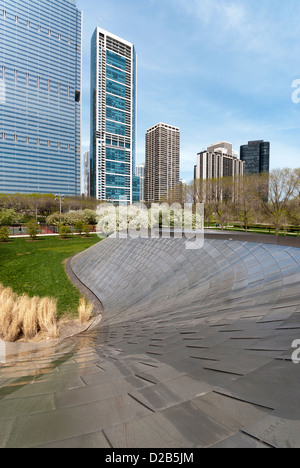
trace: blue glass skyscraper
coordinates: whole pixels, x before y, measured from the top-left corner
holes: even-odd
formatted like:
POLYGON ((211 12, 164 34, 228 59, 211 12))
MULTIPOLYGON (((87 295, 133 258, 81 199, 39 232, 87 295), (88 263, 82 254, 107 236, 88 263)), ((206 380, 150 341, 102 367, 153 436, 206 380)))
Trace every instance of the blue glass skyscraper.
POLYGON ((131 203, 137 198, 133 196, 133 179, 135 175, 136 137, 136 55, 134 45, 98 27, 92 36, 91 51, 91 140, 90 144, 91 160, 91 195, 100 200, 131 203))
POLYGON ((80 195, 81 117, 81 66, 82 32, 82 14, 76 7, 76 0, 0 0, 0 192, 9 193, 52 193, 70 195, 80 195))

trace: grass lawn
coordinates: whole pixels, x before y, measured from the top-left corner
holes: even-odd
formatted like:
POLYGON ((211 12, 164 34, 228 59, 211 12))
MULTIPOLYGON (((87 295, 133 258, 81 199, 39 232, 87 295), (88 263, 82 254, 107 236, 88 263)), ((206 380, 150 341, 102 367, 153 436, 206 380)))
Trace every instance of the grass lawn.
POLYGON ((58 299, 58 312, 60 316, 66 315, 73 316, 77 315, 80 293, 72 284, 69 280, 64 269, 64 260, 90 247, 100 241, 99 236, 93 235, 89 238, 81 238, 77 236, 63 240, 58 237, 39 237, 38 240, 33 242, 23 238, 19 238, 11 239, 11 243, 0 243, 0 282, 5 286, 9 286, 18 294, 25 293, 31 297, 35 296, 44 297, 54 297, 58 299))

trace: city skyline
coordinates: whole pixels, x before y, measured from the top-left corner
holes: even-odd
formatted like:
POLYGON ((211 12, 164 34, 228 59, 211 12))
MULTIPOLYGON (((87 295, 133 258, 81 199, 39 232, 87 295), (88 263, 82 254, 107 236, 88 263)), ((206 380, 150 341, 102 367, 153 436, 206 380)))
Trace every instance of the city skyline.
POLYGON ((145 161, 144 140, 145 131, 157 121, 166 121, 181 128, 181 177, 189 181, 193 179, 193 170, 198 153, 214 141, 222 139, 232 141, 235 148, 239 148, 246 141, 262 139, 272 142, 271 169, 288 166, 292 168, 299 166, 299 120, 300 107, 292 102, 292 82, 300 76, 300 71, 294 58, 298 53, 299 42, 297 24, 300 18, 300 6, 295 0, 290 0, 284 5, 277 0, 270 2, 233 1, 229 3, 221 0, 215 2, 192 0, 188 2, 181 0, 150 1, 146 4, 132 0, 102 0, 101 5, 94 0, 77 0, 77 7, 83 11, 83 119, 82 152, 88 150, 89 140, 89 50, 90 38, 97 25, 135 44, 138 59, 137 116, 137 165, 145 161))

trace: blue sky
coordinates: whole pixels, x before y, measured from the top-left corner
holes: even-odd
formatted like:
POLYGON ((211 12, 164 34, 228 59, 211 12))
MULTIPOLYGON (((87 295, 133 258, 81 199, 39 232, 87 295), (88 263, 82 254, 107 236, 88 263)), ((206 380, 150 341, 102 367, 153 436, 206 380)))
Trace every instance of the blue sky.
POLYGON ((90 41, 94 29, 99 26, 135 44, 138 57, 137 164, 145 161, 145 134, 147 129, 161 121, 179 127, 181 132, 181 178, 191 181, 197 153, 216 141, 223 140, 232 142, 235 151, 250 140, 260 139, 271 142, 271 168, 284 167, 300 167, 300 104, 292 103, 293 81, 300 78, 300 0, 192 0, 77 0, 77 7, 83 11, 84 20, 83 43, 83 151, 87 150, 89 145, 89 125, 90 41))

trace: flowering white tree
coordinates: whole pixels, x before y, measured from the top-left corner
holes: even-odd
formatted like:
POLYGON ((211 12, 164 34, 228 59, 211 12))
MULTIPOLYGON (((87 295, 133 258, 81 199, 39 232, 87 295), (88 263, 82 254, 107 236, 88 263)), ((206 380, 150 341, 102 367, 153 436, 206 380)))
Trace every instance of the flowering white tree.
POLYGON ((160 236, 170 238, 170 226, 174 227, 174 237, 182 238, 183 233, 187 239, 191 239, 202 233, 203 226, 203 205, 197 206, 194 214, 191 206, 186 206, 183 211, 181 204, 174 204, 170 206, 166 203, 160 204, 152 204, 150 211, 145 205, 139 203, 127 206, 115 206, 111 204, 102 204, 98 206, 97 215, 99 219, 97 228, 99 232, 104 233, 109 236, 123 238, 131 237, 132 238, 147 238, 149 235, 149 230, 151 230, 151 237, 156 238, 160 236), (159 231, 160 227, 162 230, 161 234, 159 231))

